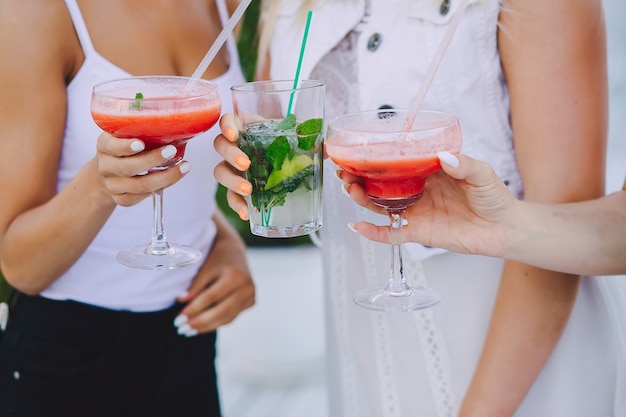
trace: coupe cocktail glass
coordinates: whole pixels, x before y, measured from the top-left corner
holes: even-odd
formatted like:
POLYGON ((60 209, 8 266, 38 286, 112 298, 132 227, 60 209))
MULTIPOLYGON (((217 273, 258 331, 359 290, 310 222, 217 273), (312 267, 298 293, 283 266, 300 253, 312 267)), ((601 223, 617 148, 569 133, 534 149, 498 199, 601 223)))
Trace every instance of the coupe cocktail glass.
MULTIPOLYGON (((216 85, 206 80, 191 80, 187 77, 167 76, 147 76, 145 77, 132 77, 104 82, 94 86, 91 101, 91 114, 96 124, 105 131, 117 137, 130 139, 137 138, 145 143, 145 151, 171 144, 177 148, 177 154, 161 166, 153 168, 150 172, 164 170, 176 165, 182 160, 187 141, 197 135, 210 129, 220 119, 221 103, 216 85)), ((153 225, 152 236, 149 244, 123 250, 118 253, 117 260, 127 266, 144 269, 173 269, 194 263, 201 258, 201 252, 193 247, 168 242, 163 224, 163 189, 153 192, 153 225)))
POLYGON ((404 122, 413 114, 408 110, 381 110, 344 115, 330 121, 325 145, 327 154, 341 168, 361 178, 366 192, 373 203, 386 209, 390 220, 392 260, 390 277, 386 287, 362 290, 354 295, 354 301, 362 307, 379 311, 411 311, 435 306, 441 299, 440 293, 433 288, 409 286, 403 274, 401 246, 401 229, 406 208, 416 203, 422 195, 427 177, 441 169, 436 153, 440 151, 458 153, 461 147, 462 137, 459 121, 456 117, 448 113, 432 111, 419 111, 411 127, 407 129, 404 122))

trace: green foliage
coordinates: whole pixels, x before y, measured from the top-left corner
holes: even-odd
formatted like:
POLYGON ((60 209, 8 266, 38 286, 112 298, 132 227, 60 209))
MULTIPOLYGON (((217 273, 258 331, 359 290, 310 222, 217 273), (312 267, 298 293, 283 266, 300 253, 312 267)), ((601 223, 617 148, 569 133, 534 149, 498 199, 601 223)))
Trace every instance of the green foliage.
POLYGON ((144 98, 143 94, 140 92, 135 94, 135 102, 134 100, 131 106, 132 108, 133 109, 137 110, 141 109, 142 101, 144 98))
POLYGON ((6 281, 0 270, 0 302, 5 301, 7 300, 10 292, 12 288, 9 285, 6 281))
POLYGON ((258 57, 258 44, 259 40, 258 25, 260 14, 262 0, 252 0, 244 15, 238 41, 238 50, 243 73, 247 81, 253 81, 256 69, 256 65, 258 57))
POLYGON ((278 169, 282 166, 285 159, 288 155, 290 151, 290 147, 289 142, 286 136, 277 136, 273 141, 268 147, 266 152, 266 156, 267 160, 271 165, 273 169, 278 169))
POLYGON ((296 127, 296 133, 298 137, 298 147, 303 150, 310 150, 314 148, 315 142, 317 138, 321 132, 323 127, 323 119, 318 118, 306 120, 296 127))

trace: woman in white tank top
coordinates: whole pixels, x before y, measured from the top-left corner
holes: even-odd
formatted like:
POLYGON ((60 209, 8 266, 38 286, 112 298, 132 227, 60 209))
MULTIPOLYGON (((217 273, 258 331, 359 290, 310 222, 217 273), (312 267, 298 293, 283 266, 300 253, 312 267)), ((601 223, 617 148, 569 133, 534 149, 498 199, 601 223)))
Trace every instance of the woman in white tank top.
MULTIPOLYGON (((443 302, 431 309, 408 314, 376 313, 355 307, 351 299, 356 290, 377 285, 388 273, 388 246, 365 240, 348 229, 345 224, 365 219, 378 224, 387 224, 387 219, 366 211, 341 193, 341 182, 334 177, 336 166, 327 160, 324 184, 324 226, 321 231, 325 277, 330 415, 346 417, 437 416, 587 417, 624 415, 624 354, 619 341, 623 319, 613 310, 610 292, 599 277, 575 277, 491 258, 454 254, 413 244, 406 245, 404 270, 409 280, 429 284, 442 292, 443 302)), ((602 1, 471 0, 427 95, 424 107, 445 110, 459 116, 464 134, 463 152, 493 165, 498 175, 515 195, 536 201, 557 202, 591 199, 604 193, 604 157, 606 136, 607 82, 602 1), (567 160, 558 156, 567 151, 567 160)), ((303 17, 309 7, 315 11, 301 77, 321 79, 327 84, 327 117, 353 111, 409 107, 454 13, 459 13, 459 0, 417 0, 269 1, 260 46, 266 47, 267 59, 259 67, 260 76, 281 79, 294 77, 300 49, 303 17)), ((231 206, 237 213, 247 210, 236 184, 240 182, 226 166, 220 166, 215 177, 231 188, 231 206)), ((223 135, 216 139, 216 147, 233 167, 238 153, 223 135)))
MULTIPOLYGON (((0 134, 3 152, 0 158, 0 258, 3 275, 19 294, 0 347, 0 415, 41 416, 216 416, 220 413, 215 378, 215 330, 254 303, 254 290, 241 239, 215 207, 216 184, 211 172, 218 159, 211 144, 217 128, 193 139, 187 147, 184 165, 155 174, 132 176, 167 160, 161 149, 135 155, 128 140, 119 140, 103 133, 90 118, 89 106, 92 86, 101 81, 133 75, 191 75, 220 32, 229 15, 226 0, 144 1, 54 0, 37 3, 9 0, 0 2, 0 134), (147 239, 151 222, 151 191, 167 187, 165 214, 170 237, 196 246, 204 252, 202 262, 181 269, 149 271, 129 268, 116 263, 116 251, 147 239), (124 208, 114 202, 125 200, 124 208)), ((243 82, 234 39, 229 39, 203 76, 218 85, 224 111, 231 111, 229 86, 243 82)))

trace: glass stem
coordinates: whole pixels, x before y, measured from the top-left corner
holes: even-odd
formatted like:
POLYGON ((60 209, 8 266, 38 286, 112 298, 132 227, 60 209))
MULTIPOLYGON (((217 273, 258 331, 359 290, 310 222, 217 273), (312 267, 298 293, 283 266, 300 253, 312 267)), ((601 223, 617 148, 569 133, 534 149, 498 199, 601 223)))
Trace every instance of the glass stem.
POLYGON ((387 293, 398 296, 405 296, 411 291, 405 280, 403 273, 403 265, 401 247, 401 230, 404 218, 405 208, 395 208, 393 209, 388 209, 388 213, 390 221, 391 254, 392 256, 389 283, 386 289, 387 293))
POLYGON ((164 255, 170 253, 172 249, 171 248, 167 241, 163 224, 163 189, 160 189, 152 193, 153 203, 153 223, 152 234, 150 243, 146 249, 146 252, 152 255, 164 255))

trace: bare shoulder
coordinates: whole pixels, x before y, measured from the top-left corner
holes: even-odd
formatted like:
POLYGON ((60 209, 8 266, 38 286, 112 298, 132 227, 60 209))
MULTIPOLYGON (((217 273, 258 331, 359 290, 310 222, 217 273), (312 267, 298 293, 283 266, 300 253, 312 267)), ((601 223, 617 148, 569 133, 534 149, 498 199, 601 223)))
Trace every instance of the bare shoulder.
POLYGON ((0 0, 0 54, 2 62, 11 62, 13 68, 22 70, 39 65, 45 65, 48 70, 60 69, 66 70, 74 58, 76 42, 72 42, 75 38, 73 27, 68 10, 63 0, 0 0))
POLYGON ((532 30, 532 26, 537 25, 547 25, 553 28, 563 25, 571 25, 575 26, 581 23, 585 23, 596 24, 598 18, 602 18, 603 12, 603 0, 552 0, 548 2, 541 0, 503 0, 502 7, 501 20, 505 20, 509 25, 519 25, 523 28, 532 30))

